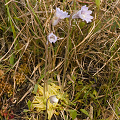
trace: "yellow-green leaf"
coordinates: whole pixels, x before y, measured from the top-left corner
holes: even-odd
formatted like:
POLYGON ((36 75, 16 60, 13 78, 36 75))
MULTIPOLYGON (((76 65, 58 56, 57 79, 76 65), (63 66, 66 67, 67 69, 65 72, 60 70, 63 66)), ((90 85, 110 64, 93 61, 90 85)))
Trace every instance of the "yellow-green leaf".
POLYGON ((38 88, 38 84, 35 84, 34 88, 34 92, 36 95, 38 88))
POLYGON ((13 65, 14 65, 14 54, 12 54, 10 58, 10 64, 13 65))
POLYGON ((30 109, 32 102, 29 100, 27 103, 29 109, 30 109))
POLYGON ((89 116, 88 112, 84 109, 80 109, 81 112, 85 114, 89 117, 89 116))
POLYGON ((95 0, 96 5, 99 9, 100 5, 100 0, 95 0))
POLYGON ((75 110, 71 110, 69 111, 70 113, 71 118, 72 116, 72 120, 74 120, 77 116, 77 111, 75 110))

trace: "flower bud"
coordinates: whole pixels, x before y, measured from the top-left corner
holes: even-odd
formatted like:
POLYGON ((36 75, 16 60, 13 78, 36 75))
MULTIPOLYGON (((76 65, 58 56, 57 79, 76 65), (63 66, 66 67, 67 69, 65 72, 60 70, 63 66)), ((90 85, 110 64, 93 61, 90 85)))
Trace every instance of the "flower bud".
POLYGON ((55 96, 50 96, 50 103, 54 104, 52 103, 58 103, 58 100, 56 96, 58 95, 53 95, 55 96))

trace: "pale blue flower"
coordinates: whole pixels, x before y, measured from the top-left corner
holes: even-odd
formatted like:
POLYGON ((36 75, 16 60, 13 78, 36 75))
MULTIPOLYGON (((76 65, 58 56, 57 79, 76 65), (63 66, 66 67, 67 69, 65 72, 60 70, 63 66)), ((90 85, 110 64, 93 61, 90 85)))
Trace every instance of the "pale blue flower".
POLYGON ((61 11, 60 8, 56 8, 56 17, 60 18, 61 19, 67 18, 71 16, 69 15, 68 14, 66 11, 64 13, 62 9, 61 11))
POLYGON ((81 7, 81 10, 80 10, 72 16, 72 19, 79 18, 81 18, 84 22, 84 19, 87 23, 92 22, 91 19, 93 19, 93 16, 89 15, 93 12, 92 11, 87 9, 89 8, 85 6, 87 5, 81 7))
POLYGON ((50 33, 47 38, 49 39, 47 40, 51 43, 55 43, 57 40, 57 36, 55 34, 51 33, 50 33))
POLYGON ((71 16, 69 15, 68 14, 66 11, 64 13, 62 9, 61 11, 60 8, 56 8, 56 12, 54 16, 53 15, 52 24, 53 26, 57 25, 60 20, 65 18, 69 18, 71 16))

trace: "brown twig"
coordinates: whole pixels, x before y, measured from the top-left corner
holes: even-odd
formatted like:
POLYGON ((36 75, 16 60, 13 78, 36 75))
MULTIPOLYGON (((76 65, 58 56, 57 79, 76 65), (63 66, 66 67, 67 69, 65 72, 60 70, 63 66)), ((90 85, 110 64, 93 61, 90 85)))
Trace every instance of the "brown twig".
MULTIPOLYGON (((76 0, 76 2, 88 4, 95 4, 95 2, 91 2, 85 1, 76 0)), ((69 2, 70 2, 74 0, 70 0, 69 2)))

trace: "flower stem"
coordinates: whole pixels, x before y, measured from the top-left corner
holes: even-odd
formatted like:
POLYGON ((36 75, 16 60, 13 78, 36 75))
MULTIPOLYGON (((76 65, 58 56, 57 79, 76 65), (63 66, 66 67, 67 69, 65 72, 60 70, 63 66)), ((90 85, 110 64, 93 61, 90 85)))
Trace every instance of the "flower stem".
POLYGON ((48 44, 46 44, 46 52, 45 63, 45 67, 44 76, 45 74, 44 81, 44 91, 43 89, 44 95, 44 99, 45 97, 45 93, 48 89, 48 85, 47 76, 46 72, 47 74, 47 67, 48 55, 48 44))
POLYGON ((47 120, 47 111, 48 101, 49 97, 46 101, 46 107, 45 116, 45 120, 47 120))
POLYGON ((65 53, 64 66, 63 76, 62 81, 62 92, 64 88, 64 81, 66 73, 67 67, 68 58, 69 46, 69 42, 70 30, 71 24, 71 20, 69 20, 69 25, 68 30, 67 41, 65 53))

